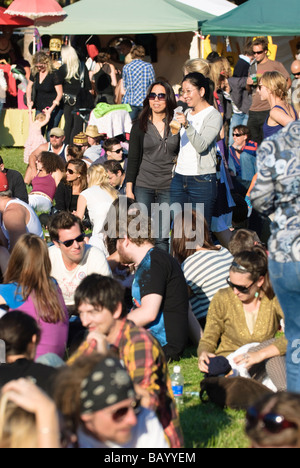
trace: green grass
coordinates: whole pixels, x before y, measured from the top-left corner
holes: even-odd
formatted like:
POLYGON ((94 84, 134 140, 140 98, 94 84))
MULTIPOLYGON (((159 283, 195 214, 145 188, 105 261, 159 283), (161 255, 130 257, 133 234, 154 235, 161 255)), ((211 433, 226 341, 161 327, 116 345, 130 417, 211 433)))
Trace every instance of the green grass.
MULTIPOLYGON (((185 382, 184 388, 185 392, 183 403, 179 409, 180 419, 185 441, 185 448, 245 448, 249 447, 249 442, 244 432, 244 412, 231 410, 230 409, 222 410, 212 403, 202 403, 199 398, 200 382, 203 376, 198 369, 198 362, 195 348, 188 348, 179 363, 181 367, 185 382), (197 393, 197 395, 189 395, 190 392, 197 393)), ((26 165, 23 161, 23 148, 6 148, 2 147, 0 152, 6 167, 17 170, 25 175, 26 165)), ((168 366, 171 374, 174 364, 168 366)))

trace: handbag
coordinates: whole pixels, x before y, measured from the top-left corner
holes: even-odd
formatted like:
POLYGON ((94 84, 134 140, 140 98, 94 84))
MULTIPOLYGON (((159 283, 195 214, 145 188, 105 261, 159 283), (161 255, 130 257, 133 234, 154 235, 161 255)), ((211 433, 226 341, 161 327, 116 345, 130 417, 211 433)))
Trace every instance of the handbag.
POLYGON ((207 377, 202 380, 200 384, 200 400, 204 403, 211 401, 223 409, 227 407, 237 410, 245 410, 263 396, 274 392, 262 384, 255 380, 242 377, 207 377), (203 397, 206 392, 208 400, 203 397))
POLYGON ((63 100, 64 104, 67 104, 72 107, 75 106, 75 105, 77 101, 77 96, 72 94, 68 94, 64 93, 63 96, 63 100))

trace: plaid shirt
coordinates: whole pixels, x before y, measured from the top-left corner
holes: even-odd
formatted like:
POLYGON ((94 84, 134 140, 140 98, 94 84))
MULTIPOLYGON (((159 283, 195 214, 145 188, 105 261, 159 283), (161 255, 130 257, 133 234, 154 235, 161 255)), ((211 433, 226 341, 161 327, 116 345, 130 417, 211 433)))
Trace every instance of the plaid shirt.
POLYGON ((125 94, 123 98, 123 102, 135 106, 142 106, 147 92, 148 87, 155 81, 155 73, 153 67, 150 63, 145 62, 140 59, 135 59, 128 64, 124 66, 122 75, 125 94))
POLYGON ((149 408, 155 412, 163 427, 166 438, 171 448, 183 448, 183 438, 181 430, 179 418, 174 400, 170 378, 167 363, 163 351, 157 341, 147 330, 141 327, 137 327, 134 323, 124 318, 122 322, 118 335, 112 346, 118 353, 133 382, 145 389, 150 393, 150 404, 149 408))

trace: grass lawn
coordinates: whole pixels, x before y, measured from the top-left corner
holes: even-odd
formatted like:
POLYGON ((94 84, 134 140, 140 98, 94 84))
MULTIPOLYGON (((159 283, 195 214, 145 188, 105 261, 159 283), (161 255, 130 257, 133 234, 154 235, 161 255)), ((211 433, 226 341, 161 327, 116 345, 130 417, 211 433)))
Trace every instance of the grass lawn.
MULTIPOLYGON (((228 409, 223 411, 211 403, 202 403, 198 397, 202 375, 198 369, 196 348, 188 348, 179 363, 185 380, 185 393, 183 404, 179 409, 182 428, 184 435, 186 448, 245 448, 249 447, 249 442, 244 433, 244 412, 240 412, 228 409), (194 392, 198 395, 189 395, 194 392)), ((25 175, 26 165, 23 161, 23 148, 6 148, 2 147, 0 152, 6 167, 17 170, 25 175)), ((170 373, 172 373, 174 364, 169 365, 170 373)))

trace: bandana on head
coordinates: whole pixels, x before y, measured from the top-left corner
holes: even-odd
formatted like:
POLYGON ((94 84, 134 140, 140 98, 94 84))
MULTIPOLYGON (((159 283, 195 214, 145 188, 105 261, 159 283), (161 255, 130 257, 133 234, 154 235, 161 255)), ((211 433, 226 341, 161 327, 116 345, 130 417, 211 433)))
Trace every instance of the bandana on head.
POLYGON ((133 384, 129 376, 118 360, 108 356, 97 364, 90 375, 85 379, 83 381, 81 385, 81 414, 86 414, 93 413, 120 402, 135 397, 135 394, 133 384))

